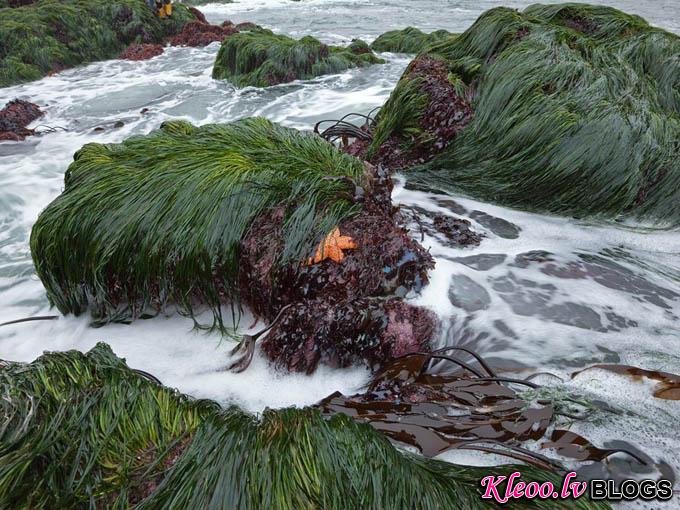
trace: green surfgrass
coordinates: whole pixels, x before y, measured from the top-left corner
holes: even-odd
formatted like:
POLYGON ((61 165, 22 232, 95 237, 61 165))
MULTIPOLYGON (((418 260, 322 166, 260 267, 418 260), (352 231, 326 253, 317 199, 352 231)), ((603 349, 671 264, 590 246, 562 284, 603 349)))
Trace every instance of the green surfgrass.
POLYGON ((178 33, 186 23, 195 19, 186 6, 177 2, 171 18, 161 20, 144 0, 39 0, 35 3, 17 8, 0 8, 0 87, 38 79, 52 72, 86 63, 114 58, 128 45, 134 42, 160 43, 165 37, 178 33))
POLYGON ((308 35, 299 40, 282 35, 277 35, 267 29, 258 31, 234 34, 224 41, 217 55, 213 70, 213 78, 227 80, 238 87, 264 87, 296 80, 310 79, 321 75, 338 73, 351 68, 362 67, 385 62, 373 54, 369 47, 362 41, 355 41, 347 47, 329 46, 308 35))
MULTIPOLYGON (((125 509, 309 509, 485 509, 493 505, 480 497, 482 476, 506 474, 519 469, 524 480, 559 482, 557 477, 529 466, 471 467, 455 465, 398 450, 381 433, 342 414, 326 420, 314 408, 269 410, 256 417, 234 407, 223 409, 215 402, 196 400, 155 383, 132 370, 103 343, 85 354, 75 351, 45 354, 30 364, 0 362, 0 507, 19 510, 112 508, 125 509)), ((606 507, 583 498, 576 500, 517 500, 503 508, 585 509, 606 507)))
POLYGON ((435 43, 452 34, 445 30, 439 30, 429 33, 425 33, 414 27, 408 27, 402 30, 394 30, 383 33, 372 42, 371 49, 378 52, 409 53, 420 53, 435 43))
POLYGON ((209 307, 215 320, 206 326, 224 328, 220 304, 238 301, 239 244, 255 218, 269 208, 282 205, 287 207, 283 234, 286 244, 273 264, 298 264, 312 253, 319 241, 341 222, 357 212, 351 180, 361 184, 366 166, 361 161, 342 153, 318 137, 255 118, 232 123, 195 127, 185 122, 167 122, 149 135, 131 138, 118 145, 87 144, 77 152, 65 175, 65 191, 42 212, 32 230, 30 243, 34 264, 51 302, 64 314, 90 311, 98 323, 130 320, 172 304, 188 316, 209 307))
MULTIPOLYGON (((680 162, 678 140, 680 136, 680 37, 649 25, 641 18, 607 7, 582 4, 534 5, 521 12, 502 7, 485 12, 461 37, 443 39, 428 50, 427 55, 447 62, 450 81, 464 92, 471 91, 474 119, 432 162, 408 170, 411 179, 425 185, 462 192, 478 198, 520 208, 581 216, 617 217, 623 214, 651 221, 677 224, 680 220, 680 162)), ((406 74, 380 113, 375 139, 368 154, 375 154, 380 145, 392 135, 407 141, 427 136, 419 126, 428 98, 406 74)))

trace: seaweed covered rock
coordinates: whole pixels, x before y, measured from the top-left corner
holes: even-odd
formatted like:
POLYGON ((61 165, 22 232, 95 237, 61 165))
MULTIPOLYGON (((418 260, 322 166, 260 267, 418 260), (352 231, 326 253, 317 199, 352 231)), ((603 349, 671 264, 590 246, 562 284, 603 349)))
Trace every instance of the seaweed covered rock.
POLYGON ((411 62, 397 86, 385 105, 380 111, 372 142, 367 148, 366 157, 373 162, 384 164, 393 169, 399 169, 428 161, 447 146, 451 140, 469 124, 473 117, 469 91, 463 82, 451 78, 446 61, 440 58, 427 55, 421 55, 411 62))
POLYGON ((93 0, 84 2, 79 0, 41 0, 39 3, 3 10, 0 20, 0 87, 41 78, 51 72, 89 62, 114 58, 127 46, 133 43, 159 44, 167 37, 178 33, 187 22, 195 19, 186 6, 178 3, 171 18, 160 20, 144 0, 93 0))
POLYGON ((384 33, 374 40, 370 47, 373 51, 380 52, 407 53, 419 53, 426 50, 431 45, 445 38, 454 35, 445 30, 439 30, 429 33, 425 33, 414 27, 408 27, 402 30, 393 30, 384 33))
POLYGON ((608 7, 579 4, 534 5, 521 12, 501 7, 486 12, 460 37, 443 39, 417 58, 437 62, 442 90, 448 86, 441 80, 445 73, 458 106, 447 114, 453 128, 447 133, 438 119, 432 116, 441 109, 432 107, 428 80, 414 80, 414 65, 410 66, 380 113, 368 157, 379 158, 380 152, 398 160, 394 150, 406 154, 411 164, 420 162, 409 155, 425 146, 427 163, 410 169, 411 180, 439 188, 454 189, 485 199, 523 208, 579 215, 615 216, 625 214, 655 220, 680 222, 680 160, 677 140, 680 135, 680 97, 677 92, 680 82, 680 37, 649 25, 643 19, 608 7))
POLYGON ((221 25, 214 25, 198 20, 187 23, 179 34, 173 37, 169 42, 174 46, 185 46, 200 47, 205 46, 214 42, 221 42, 231 35, 239 32, 234 25, 228 23, 221 25))
POLYGON ((164 50, 162 45, 158 44, 132 44, 122 52, 119 58, 125 60, 137 61, 146 60, 162 54, 164 50))
POLYGON ((251 86, 264 87, 293 81, 299 79, 309 79, 320 75, 338 73, 350 68, 367 66, 385 62, 373 54, 364 42, 356 41, 346 48, 326 45, 309 35, 298 40, 282 35, 277 35, 268 30, 262 29, 250 32, 237 34, 225 40, 218 53, 213 70, 213 78, 227 80, 239 87, 251 86))
POLYGON ((255 220, 241 244, 240 288, 242 297, 256 314, 264 318, 273 325, 262 343, 263 352, 272 360, 291 371, 312 372, 320 362, 330 366, 343 367, 363 361, 373 368, 395 357, 428 349, 437 327, 436 317, 431 312, 404 302, 401 298, 412 290, 418 291, 428 280, 427 271, 435 265, 432 257, 400 227, 390 199, 392 184, 389 176, 369 165, 363 187, 355 189, 354 195, 361 199, 362 208, 356 215, 340 223, 337 233, 351 241, 351 248, 343 252, 341 264, 327 257, 301 265, 275 266, 272 262, 285 248, 285 211, 282 207, 273 208, 255 220))
POLYGON ((27 128, 30 123, 44 115, 38 106, 27 101, 16 99, 6 104, 4 108, 0 111, 0 141, 6 140, 9 141, 21 141, 27 136, 33 135, 34 131, 27 128))
POLYGON ((174 306, 190 317, 208 308, 214 313, 212 326, 225 330, 220 306, 224 304, 244 303, 270 326, 264 350, 275 363, 300 371, 313 371, 319 362, 341 367, 362 360, 372 366, 388 359, 427 348, 436 324, 430 313, 385 298, 400 299, 425 284, 434 259, 399 226, 390 200, 391 180, 375 168, 341 152, 318 137, 275 125, 264 119, 249 119, 230 124, 195 127, 183 122, 166 122, 159 131, 115 145, 88 144, 77 153, 65 176, 65 192, 42 212, 31 233, 31 249, 37 273, 46 287, 50 301, 63 313, 91 312, 97 323, 130 320, 174 306), (368 298, 373 299, 369 316, 365 305, 368 298), (328 313, 344 305, 344 313, 328 313), (72 248, 63 251, 64 241, 72 248), (346 245, 334 245, 340 238, 346 245))
POLYGON ((321 139, 256 118, 229 124, 195 127, 185 122, 167 122, 147 136, 133 137, 117 145, 88 144, 78 151, 65 176, 65 191, 43 211, 32 230, 31 247, 36 270, 46 287, 49 299, 63 313, 82 313, 89 310, 100 321, 135 318, 149 309, 159 309, 172 302, 189 315, 199 303, 213 310, 217 325, 221 325, 220 303, 238 299, 239 247, 254 220, 273 207, 285 207, 283 248, 273 256, 272 265, 299 265, 331 230, 361 209, 352 197, 354 182, 361 183, 366 177, 364 163, 341 153, 321 139))
MULTIPOLYGON (((487 509, 491 503, 481 498, 480 479, 490 474, 508 476, 517 466, 481 467, 459 466, 398 450, 380 433, 341 414, 324 419, 316 408, 267 410, 258 418, 234 407, 223 409, 215 402, 194 399, 159 385, 127 367, 105 344, 99 344, 86 355, 75 351, 45 354, 32 363, 0 363, 0 507, 20 509, 49 508, 126 508, 147 509, 198 508, 258 509, 263 508, 420 508, 425 510, 446 508, 487 509)), ((584 497, 577 500, 515 500, 504 508, 602 508, 584 497)), ((522 466, 522 479, 559 482, 558 476, 531 466, 522 466)))

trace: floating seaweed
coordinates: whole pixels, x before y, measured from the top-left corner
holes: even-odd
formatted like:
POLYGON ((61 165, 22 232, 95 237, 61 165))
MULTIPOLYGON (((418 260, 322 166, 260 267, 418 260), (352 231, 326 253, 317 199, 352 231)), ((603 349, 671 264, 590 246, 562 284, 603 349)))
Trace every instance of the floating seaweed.
POLYGON ((669 400, 680 400, 680 376, 675 374, 659 371, 642 369, 634 366, 613 364, 598 364, 571 374, 573 378, 586 371, 596 369, 609 371, 619 375, 626 376, 636 381, 640 381, 644 378, 657 381, 652 395, 657 398, 669 400))
POLYGON ((365 43, 355 40, 346 48, 326 45, 309 35, 298 40, 282 35, 277 35, 267 29, 257 29, 246 33, 235 34, 224 41, 217 56, 213 70, 213 78, 227 80, 239 87, 253 86, 258 87, 265 87, 301 79, 309 79, 320 75, 338 73, 350 68, 367 66, 385 62, 373 54, 365 43))

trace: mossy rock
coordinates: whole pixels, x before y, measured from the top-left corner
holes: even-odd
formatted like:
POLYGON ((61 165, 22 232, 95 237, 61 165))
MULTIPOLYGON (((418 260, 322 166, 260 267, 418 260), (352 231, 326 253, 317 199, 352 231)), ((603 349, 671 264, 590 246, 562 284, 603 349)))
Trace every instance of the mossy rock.
POLYGON ((347 47, 329 46, 308 35, 298 40, 282 35, 277 35, 267 29, 259 31, 235 34, 226 39, 219 50, 213 69, 213 78, 227 80, 239 87, 253 86, 264 87, 301 79, 310 79, 321 75, 338 73, 350 68, 363 67, 385 62, 373 54, 367 44, 362 41, 354 41, 347 47))
POLYGON ((445 30, 439 30, 429 33, 425 33, 414 27, 408 27, 402 30, 396 30, 385 32, 375 39, 371 45, 371 49, 377 52, 410 53, 419 53, 425 50, 433 44, 447 37, 456 36, 445 30))
MULTIPOLYGON (((130 368, 102 342, 86 354, 75 351, 45 354, 30 364, 0 362, 0 424, 0 507, 20 510, 109 508, 130 509, 275 509, 418 508, 424 510, 450 508, 483 509, 493 504, 481 498, 480 479, 488 475, 509 475, 517 466, 487 468, 459 466, 401 451, 370 427, 341 414, 325 420, 315 408, 267 410, 259 418, 233 407, 223 410, 216 402, 194 399, 162 386, 130 368)), ((503 508, 603 508, 607 505, 581 500, 516 500, 503 508)), ((522 479, 559 482, 558 477, 529 466, 521 466, 522 479)))
POLYGON ((177 305, 186 314, 193 315, 195 309, 208 307, 214 312, 214 326, 223 326, 220 304, 238 300, 239 245, 256 217, 276 206, 286 211, 281 233, 283 244, 268 263, 276 267, 292 264, 297 267, 313 253, 321 240, 344 220, 361 210, 353 198, 354 183, 361 184, 367 167, 359 160, 343 153, 320 138, 255 118, 232 123, 195 127, 185 122, 167 122, 149 135, 130 138, 120 144, 88 144, 78 151, 66 173, 64 192, 43 211, 32 229, 31 248, 34 264, 51 302, 63 313, 79 314, 89 310, 98 322, 126 321, 163 308, 166 303, 177 305))
POLYGON ((40 78, 52 72, 90 62, 115 58, 130 43, 160 43, 167 37, 178 33, 187 22, 195 19, 184 4, 176 4, 171 18, 161 20, 148 6, 144 0, 41 0, 37 3, 14 8, 8 8, 0 10, 0 88, 40 78))
MULTIPOLYGON (((680 137, 680 37, 647 24, 643 19, 608 7, 580 4, 534 5, 521 12, 501 7, 486 12, 460 37, 443 39, 423 55, 444 62, 460 98, 470 103, 475 117, 426 164, 409 169, 410 180, 519 208, 582 216, 616 217, 623 215, 676 224, 680 221, 680 157, 677 141, 680 137)), ((429 100, 421 82, 414 81, 408 70, 379 114, 375 140, 368 153, 375 156, 388 139, 407 144, 427 139, 430 134, 422 127, 429 100)))

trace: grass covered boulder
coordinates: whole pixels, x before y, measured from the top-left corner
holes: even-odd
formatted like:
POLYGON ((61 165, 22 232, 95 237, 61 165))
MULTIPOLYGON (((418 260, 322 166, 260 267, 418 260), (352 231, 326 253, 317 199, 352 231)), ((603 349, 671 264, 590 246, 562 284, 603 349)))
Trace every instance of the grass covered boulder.
POLYGON ((266 29, 260 29, 254 31, 235 34, 224 41, 217 55, 213 70, 213 78, 227 80, 239 87, 265 87, 301 79, 308 79, 327 74, 338 73, 350 68, 370 66, 384 61, 375 56, 366 43, 362 41, 354 41, 347 47, 329 46, 310 36, 297 40, 284 35, 278 35, 266 29))
MULTIPOLYGON (((99 344, 85 355, 78 352, 48 353, 29 364, 0 362, 0 507, 16 509, 88 508, 155 509, 198 508, 202 509, 401 508, 441 509, 446 508, 484 509, 493 503, 481 498, 480 480, 486 475, 509 475, 517 466, 471 467, 454 465, 398 450, 381 434, 368 425, 355 423, 350 417, 338 415, 324 419, 316 408, 267 410, 259 418, 234 407, 224 409, 212 401, 196 400, 160 385, 126 366, 105 344, 99 344)), ((577 500, 516 500, 503 508, 603 508, 585 497, 577 500)), ((521 466, 522 480, 559 483, 559 477, 530 466, 521 466)))
POLYGON ((115 58, 131 43, 160 43, 167 37, 178 33, 187 22, 195 19, 187 7, 181 4, 176 5, 171 18, 161 20, 144 0, 41 0, 30 5, 0 9, 0 88, 27 81, 38 79, 52 72, 90 62, 115 58))
POLYGON ((485 12, 462 36, 445 38, 427 50, 409 67, 380 113, 367 158, 397 162, 409 168, 411 179, 434 187, 458 190, 479 198, 522 208, 570 214, 615 217, 621 214, 676 223, 680 220, 680 156, 677 141, 680 136, 680 37, 649 25, 641 18, 607 7, 581 4, 533 5, 522 12, 502 7, 485 12))
POLYGON ((376 168, 341 152, 320 138, 256 118, 231 123, 195 127, 185 122, 167 122, 150 135, 131 138, 118 145, 88 144, 78 151, 65 176, 65 190, 40 215, 31 233, 31 250, 36 270, 47 291, 49 301, 65 314, 90 313, 98 325, 114 321, 125 322, 174 309, 191 317, 210 309, 213 321, 199 325, 225 331, 234 325, 223 318, 222 305, 231 305, 235 311, 244 303, 269 327, 265 352, 276 362, 292 370, 311 372, 320 362, 340 367, 364 360, 370 365, 426 347, 435 329, 433 314, 398 301, 410 291, 422 287, 433 264, 431 256, 401 228, 390 200, 391 180, 376 168))
POLYGON ((408 27, 401 30, 394 30, 386 32, 377 37, 370 46, 373 51, 380 52, 409 53, 419 53, 426 50, 431 45, 452 34, 445 30, 439 30, 429 33, 425 33, 414 27, 408 27))

